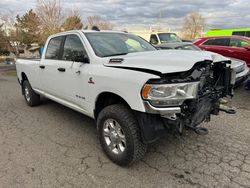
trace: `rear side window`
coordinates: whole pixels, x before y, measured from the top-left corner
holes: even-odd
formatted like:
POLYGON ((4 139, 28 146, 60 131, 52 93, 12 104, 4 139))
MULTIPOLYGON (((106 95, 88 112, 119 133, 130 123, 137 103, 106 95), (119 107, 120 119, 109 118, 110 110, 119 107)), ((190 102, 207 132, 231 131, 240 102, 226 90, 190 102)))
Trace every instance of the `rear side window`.
POLYGON ((229 46, 230 40, 229 38, 220 38, 216 39, 210 39, 207 41, 202 44, 204 45, 209 45, 224 46, 229 46))
POLYGON ((80 39, 77 35, 75 35, 71 34, 73 35, 68 35, 66 38, 64 46, 63 54, 62 58, 63 60, 74 61, 77 59, 79 60, 85 58, 83 57, 87 57, 87 54, 83 45, 80 39))
POLYGON ((58 36, 60 37, 57 37, 50 39, 49 44, 48 44, 45 56, 46 59, 60 59, 60 48, 62 41, 63 37, 62 36, 58 36))
POLYGON ((240 39, 236 38, 231 38, 230 42, 230 46, 232 47, 236 47, 243 48, 245 46, 246 46, 250 45, 250 42, 240 39))

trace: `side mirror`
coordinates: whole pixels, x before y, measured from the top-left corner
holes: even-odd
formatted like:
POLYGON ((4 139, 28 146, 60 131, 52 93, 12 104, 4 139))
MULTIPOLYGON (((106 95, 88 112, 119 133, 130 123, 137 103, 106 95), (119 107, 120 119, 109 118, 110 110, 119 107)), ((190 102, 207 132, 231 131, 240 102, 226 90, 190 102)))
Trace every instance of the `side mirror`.
POLYGON ((90 63, 89 58, 88 57, 84 57, 82 62, 84 63, 88 63, 86 64, 90 63))
POLYGON ((250 50, 250 45, 248 45, 246 46, 243 47, 247 50, 250 50))

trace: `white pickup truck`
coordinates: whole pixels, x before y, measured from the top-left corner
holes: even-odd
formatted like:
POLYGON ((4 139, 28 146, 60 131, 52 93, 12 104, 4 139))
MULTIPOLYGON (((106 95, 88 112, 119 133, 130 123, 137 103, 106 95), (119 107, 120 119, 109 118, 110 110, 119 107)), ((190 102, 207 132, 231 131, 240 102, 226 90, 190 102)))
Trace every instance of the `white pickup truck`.
POLYGON ((33 106, 40 104, 40 96, 45 97, 71 108, 95 119, 97 123, 97 129, 100 142, 107 156, 114 162, 120 165, 129 165, 142 158, 146 151, 148 143, 155 141, 166 128, 174 127, 180 132, 188 128, 193 130, 200 134, 207 133, 206 129, 197 127, 204 121, 210 120, 211 114, 218 115, 221 98, 232 94, 232 87, 234 83, 235 75, 230 67, 230 60, 221 58, 214 63, 210 53, 197 51, 158 51, 152 46, 141 38, 131 34, 109 31, 81 31, 59 33, 48 38, 42 57, 40 61, 35 60, 19 59, 16 64, 18 79, 22 88, 22 92, 28 105, 33 106))

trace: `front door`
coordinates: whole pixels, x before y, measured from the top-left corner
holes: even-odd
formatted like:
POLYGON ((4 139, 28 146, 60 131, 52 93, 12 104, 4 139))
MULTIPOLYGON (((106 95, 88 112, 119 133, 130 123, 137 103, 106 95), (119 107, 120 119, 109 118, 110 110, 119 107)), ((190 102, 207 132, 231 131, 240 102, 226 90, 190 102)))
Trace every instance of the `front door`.
POLYGON ((64 44, 62 50, 62 59, 60 64, 58 64, 58 77, 60 80, 60 84, 57 86, 61 92, 61 98, 85 110, 86 106, 86 98, 87 92, 86 88, 87 84, 87 71, 89 67, 88 57, 85 49, 83 43, 78 35, 74 34, 71 34, 66 36, 64 44))
POLYGON ((230 41, 230 49, 232 52, 231 57, 243 60, 246 61, 249 65, 250 59, 250 50, 249 50, 243 47, 248 46, 250 45, 250 42, 239 38, 231 38, 230 41))

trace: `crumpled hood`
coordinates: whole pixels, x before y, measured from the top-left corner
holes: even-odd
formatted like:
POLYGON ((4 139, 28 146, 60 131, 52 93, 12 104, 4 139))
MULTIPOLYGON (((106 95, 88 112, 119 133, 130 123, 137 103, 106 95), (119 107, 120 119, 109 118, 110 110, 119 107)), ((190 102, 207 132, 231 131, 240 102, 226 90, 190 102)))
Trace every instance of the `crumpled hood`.
POLYGON ((130 53, 126 55, 118 56, 103 58, 103 63, 105 66, 121 68, 126 68, 143 69, 155 71, 163 74, 170 73, 182 72, 190 70, 195 64, 195 63, 207 60, 212 61, 216 60, 217 61, 223 61, 230 60, 222 56, 223 57, 217 57, 212 53, 204 51, 200 51, 170 50, 157 50, 159 51, 142 52, 134 53, 130 53), (110 59, 118 59, 121 58, 124 60, 120 63, 114 62, 110 62, 110 59))

